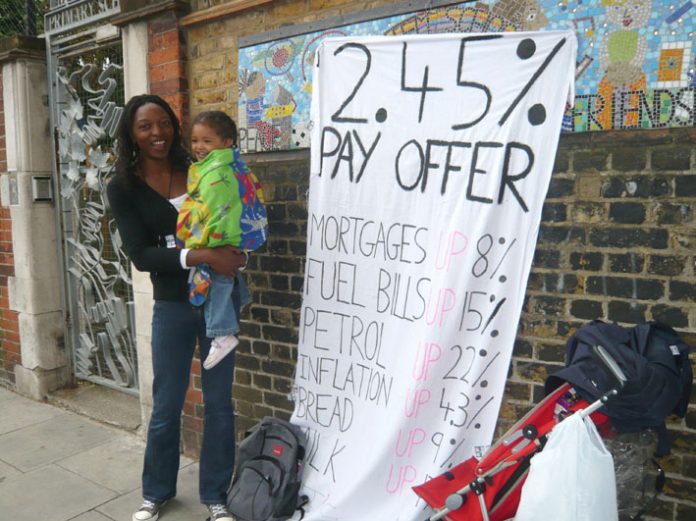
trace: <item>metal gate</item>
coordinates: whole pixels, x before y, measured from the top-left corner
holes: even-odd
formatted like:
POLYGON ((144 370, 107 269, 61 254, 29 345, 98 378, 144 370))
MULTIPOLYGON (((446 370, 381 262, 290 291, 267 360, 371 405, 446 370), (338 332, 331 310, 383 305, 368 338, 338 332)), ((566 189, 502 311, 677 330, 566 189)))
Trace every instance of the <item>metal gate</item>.
POLYGON ((133 296, 129 263, 121 248, 121 242, 107 203, 105 188, 112 173, 116 130, 123 108, 123 83, 122 50, 119 30, 104 21, 120 11, 119 0, 51 0, 44 22, 47 51, 51 120, 55 138, 55 162, 54 183, 56 194, 57 221, 63 249, 63 275, 66 342, 71 352, 75 377, 133 393, 138 393, 133 296))

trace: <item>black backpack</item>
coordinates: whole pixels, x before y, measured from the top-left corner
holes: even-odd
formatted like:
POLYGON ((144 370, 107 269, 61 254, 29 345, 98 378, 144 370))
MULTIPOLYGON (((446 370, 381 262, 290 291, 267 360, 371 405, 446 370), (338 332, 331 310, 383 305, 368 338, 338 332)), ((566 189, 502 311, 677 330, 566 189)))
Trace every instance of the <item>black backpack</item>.
POLYGON ((665 324, 657 322, 645 323, 632 328, 632 345, 638 353, 655 364, 663 367, 665 371, 673 374, 675 382, 681 394, 674 408, 671 412, 681 417, 685 416, 689 402, 693 378, 692 368, 689 359, 690 348, 673 328, 665 324))
POLYGON ((625 374, 627 381, 619 395, 607 403, 604 410, 611 420, 614 427, 620 432, 636 432, 644 428, 656 428, 659 436, 657 455, 661 456, 669 453, 669 444, 665 426, 665 418, 671 414, 684 416, 689 399, 693 376, 689 357, 689 347, 671 327, 654 321, 629 328, 596 320, 581 327, 568 339, 566 367, 549 376, 546 381, 547 394, 565 381, 571 383, 582 397, 591 402, 618 385, 594 352, 593 347, 598 344, 603 346, 625 374))
POLYGON ((307 501, 306 496, 299 497, 301 481, 302 461, 305 453, 306 437, 299 427, 284 420, 273 417, 266 417, 249 431, 240 445, 236 471, 227 493, 227 508, 240 521, 281 521, 290 518, 296 509, 301 508, 307 501))

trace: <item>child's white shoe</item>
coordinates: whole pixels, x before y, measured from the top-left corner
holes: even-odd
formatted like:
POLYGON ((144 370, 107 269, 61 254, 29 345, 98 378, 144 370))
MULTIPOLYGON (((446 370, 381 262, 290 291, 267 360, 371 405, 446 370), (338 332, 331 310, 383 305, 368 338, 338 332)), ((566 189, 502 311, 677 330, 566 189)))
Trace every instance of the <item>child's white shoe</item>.
POLYGON ((239 341, 237 337, 233 335, 228 335, 224 336, 213 338, 209 352, 203 363, 204 369, 211 369, 218 363, 238 345, 239 341))

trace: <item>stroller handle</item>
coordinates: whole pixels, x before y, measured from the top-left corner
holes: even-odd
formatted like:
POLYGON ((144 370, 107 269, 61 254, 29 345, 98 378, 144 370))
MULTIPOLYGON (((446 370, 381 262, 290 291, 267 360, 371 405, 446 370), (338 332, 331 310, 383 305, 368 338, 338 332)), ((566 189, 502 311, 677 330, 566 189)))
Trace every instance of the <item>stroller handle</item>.
POLYGON ((615 360, 602 345, 596 344, 593 348, 594 352, 606 367, 610 371, 617 381, 617 387, 610 390, 586 408, 578 412, 583 418, 588 416, 598 410, 612 398, 617 395, 624 386, 627 380, 625 374, 615 360))
POLYGON ((623 388, 627 380, 625 374, 613 357, 608 352, 601 344, 596 344, 593 349, 596 354, 616 379, 619 385, 619 389, 623 388))

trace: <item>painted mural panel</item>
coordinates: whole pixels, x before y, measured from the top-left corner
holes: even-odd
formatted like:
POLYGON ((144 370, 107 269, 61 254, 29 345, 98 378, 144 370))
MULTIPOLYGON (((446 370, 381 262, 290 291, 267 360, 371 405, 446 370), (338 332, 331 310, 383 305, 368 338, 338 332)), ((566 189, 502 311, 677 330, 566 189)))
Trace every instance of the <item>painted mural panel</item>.
POLYGON ((578 38, 578 53, 576 63, 576 97, 573 105, 567 107, 563 125, 564 132, 580 132, 616 129, 696 126, 696 4, 691 0, 499 0, 480 2, 467 2, 369 21, 265 43, 241 49, 239 55, 239 119, 241 147, 249 151, 289 150, 309 147, 309 111, 311 96, 311 72, 315 49, 322 39, 333 36, 348 36, 519 31, 574 29, 578 38))

